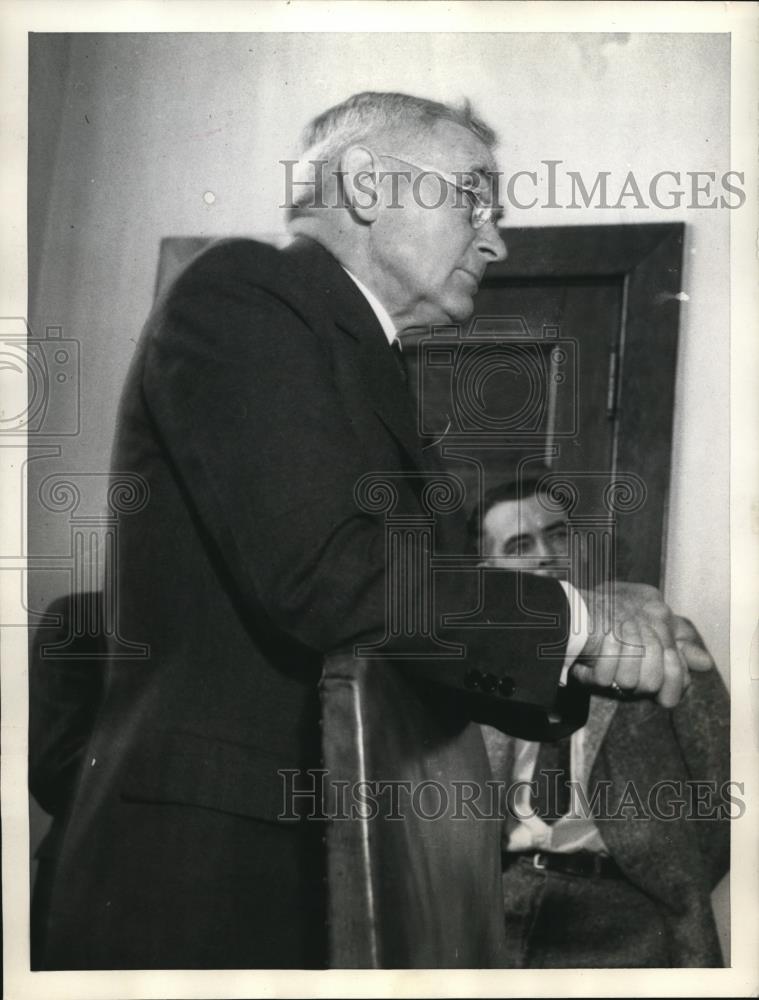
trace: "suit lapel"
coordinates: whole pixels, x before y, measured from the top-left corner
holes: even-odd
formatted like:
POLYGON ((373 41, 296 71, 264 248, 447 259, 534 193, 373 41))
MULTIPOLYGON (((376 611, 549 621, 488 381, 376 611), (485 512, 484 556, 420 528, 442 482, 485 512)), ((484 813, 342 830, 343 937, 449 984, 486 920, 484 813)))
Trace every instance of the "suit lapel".
MULTIPOLYGON (((403 380, 384 334, 372 312, 375 328, 365 328, 365 332, 359 339, 359 363, 363 385, 377 415, 409 455, 416 466, 421 469, 425 466, 417 430, 416 408, 408 387, 403 380)), ((340 326, 349 333, 344 325, 339 322, 340 326)))
POLYGON ((583 740, 583 757, 580 774, 575 777, 583 783, 584 787, 588 787, 592 771, 600 749, 617 708, 618 702, 611 698, 596 696, 591 696, 587 722, 584 727, 583 740))
POLYGON ((365 394, 377 415, 407 453, 416 467, 423 469, 425 464, 417 431, 416 409, 408 387, 404 382, 379 321, 364 296, 340 264, 329 252, 314 241, 300 237, 284 251, 297 258, 296 265, 299 273, 309 272, 324 295, 328 313, 338 327, 356 342, 359 372, 365 394))

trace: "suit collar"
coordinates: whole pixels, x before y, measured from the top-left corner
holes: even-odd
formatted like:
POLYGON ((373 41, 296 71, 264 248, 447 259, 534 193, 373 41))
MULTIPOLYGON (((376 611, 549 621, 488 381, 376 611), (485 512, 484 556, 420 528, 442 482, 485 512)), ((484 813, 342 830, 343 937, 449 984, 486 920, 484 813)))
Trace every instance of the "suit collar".
POLYGON ((331 315, 338 326, 355 339, 360 340, 380 338, 380 343, 387 343, 382 327, 366 298, 338 260, 323 246, 309 237, 298 236, 285 248, 284 253, 293 261, 300 279, 299 283, 310 289, 316 286, 326 301, 331 315))

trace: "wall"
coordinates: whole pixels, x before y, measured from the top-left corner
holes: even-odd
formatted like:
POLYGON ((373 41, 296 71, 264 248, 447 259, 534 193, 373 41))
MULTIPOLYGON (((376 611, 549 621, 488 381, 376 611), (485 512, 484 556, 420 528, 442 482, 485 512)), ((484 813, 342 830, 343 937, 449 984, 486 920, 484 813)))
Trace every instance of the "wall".
MULTIPOLYGON (((502 135, 505 169, 540 169, 541 160, 555 159, 591 178, 598 170, 610 170, 618 188, 629 169, 642 179, 662 170, 729 170, 729 38, 721 35, 556 35, 440 34, 372 35, 333 34, 32 36, 31 112, 30 167, 30 318, 35 334, 54 324, 82 344, 82 432, 63 446, 62 467, 94 471, 107 470, 119 387, 153 295, 159 240, 166 235, 281 234, 284 179, 278 161, 293 154, 295 133, 308 118, 358 89, 398 89, 444 99, 467 95, 502 135)), ((725 674, 728 666, 729 567, 728 348, 729 211, 595 208, 586 211, 538 208, 514 212, 508 220, 520 225, 686 221, 687 233, 665 591, 674 606, 697 622, 725 674)), ((33 536, 36 552, 66 548, 58 519, 38 517, 33 536)), ((41 603, 66 588, 58 574, 35 579, 35 600, 41 603)), ((29 476, 32 489, 47 467, 39 460, 39 472, 29 476)))

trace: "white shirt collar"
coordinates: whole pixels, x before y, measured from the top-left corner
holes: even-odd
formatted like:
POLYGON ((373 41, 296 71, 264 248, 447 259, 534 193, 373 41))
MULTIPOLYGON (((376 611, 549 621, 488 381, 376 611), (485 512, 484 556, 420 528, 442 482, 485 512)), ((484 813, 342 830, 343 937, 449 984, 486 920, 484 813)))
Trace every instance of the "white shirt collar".
POLYGON ((397 339, 398 335, 392 320, 389 314, 383 305, 364 283, 359 280, 352 272, 343 266, 343 269, 353 281, 364 296, 372 309, 385 334, 389 344, 391 344, 397 339))

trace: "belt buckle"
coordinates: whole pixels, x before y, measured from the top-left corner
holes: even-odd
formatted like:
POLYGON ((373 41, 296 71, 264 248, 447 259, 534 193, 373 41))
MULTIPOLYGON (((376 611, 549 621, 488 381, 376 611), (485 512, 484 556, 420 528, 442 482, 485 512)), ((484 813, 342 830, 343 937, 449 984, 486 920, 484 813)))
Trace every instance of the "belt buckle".
POLYGON ((535 870, 544 871, 548 869, 548 860, 542 852, 536 852, 533 856, 533 866, 535 870))

